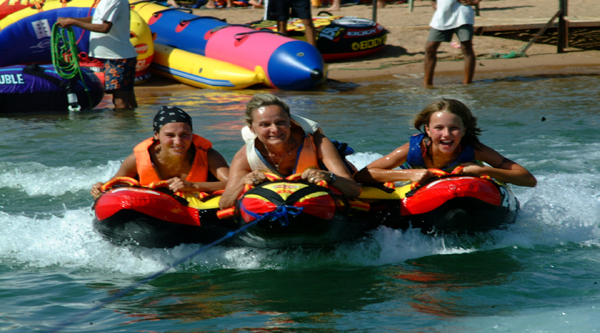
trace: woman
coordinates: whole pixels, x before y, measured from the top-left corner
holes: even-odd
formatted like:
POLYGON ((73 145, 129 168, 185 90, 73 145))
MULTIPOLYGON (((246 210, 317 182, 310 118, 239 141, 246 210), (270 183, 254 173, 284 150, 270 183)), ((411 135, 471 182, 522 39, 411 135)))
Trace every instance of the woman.
POLYGON ((534 187, 537 182, 534 176, 522 166, 506 158, 493 149, 479 142, 478 136, 482 132, 477 126, 477 119, 462 102, 451 99, 441 99, 430 104, 415 117, 414 127, 423 133, 411 136, 410 141, 387 155, 371 163, 355 175, 355 180, 360 183, 388 182, 393 181, 405 181, 422 182, 436 176, 429 169, 441 169, 449 172, 458 166, 463 166, 462 175, 481 176, 489 176, 501 181, 518 185, 534 187), (403 169, 393 169, 401 165, 403 169))
POLYGON ((360 195, 360 187, 352 178, 337 150, 330 140, 324 135, 318 124, 307 119, 291 115, 288 106, 279 98, 270 94, 257 94, 247 103, 245 121, 247 125, 242 131, 242 135, 246 143, 235 155, 231 165, 231 178, 219 203, 222 209, 233 206, 246 184, 255 186, 267 180, 264 172, 269 172, 284 177, 294 174, 301 173, 301 178, 310 183, 317 183, 324 180, 348 197, 356 197, 360 195), (320 160, 329 171, 318 169, 320 160))
MULTIPOLYGON (((162 106, 154 118, 154 136, 144 141, 136 146, 133 153, 124 160, 119 170, 113 177, 129 177, 138 179, 141 185, 145 186, 157 181, 166 180, 169 187, 173 192, 186 191, 211 192, 224 189, 229 175, 229 167, 222 155, 212 148, 212 143, 198 135, 193 134, 191 117, 184 111, 176 107, 162 106), (208 181, 209 173, 215 176, 219 181, 208 181)), ((95 198, 100 195, 103 183, 99 182, 93 185, 91 193, 95 198)))

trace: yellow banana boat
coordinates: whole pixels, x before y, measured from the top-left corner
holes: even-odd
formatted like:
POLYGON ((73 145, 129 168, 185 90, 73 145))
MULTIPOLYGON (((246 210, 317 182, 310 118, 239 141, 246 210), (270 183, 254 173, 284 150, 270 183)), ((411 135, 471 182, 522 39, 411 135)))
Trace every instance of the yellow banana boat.
POLYGON ((154 43, 154 59, 150 69, 152 73, 166 77, 198 88, 219 89, 243 89, 256 84, 264 83, 265 79, 264 75, 249 70, 233 64, 206 57, 200 55, 157 43, 154 43))

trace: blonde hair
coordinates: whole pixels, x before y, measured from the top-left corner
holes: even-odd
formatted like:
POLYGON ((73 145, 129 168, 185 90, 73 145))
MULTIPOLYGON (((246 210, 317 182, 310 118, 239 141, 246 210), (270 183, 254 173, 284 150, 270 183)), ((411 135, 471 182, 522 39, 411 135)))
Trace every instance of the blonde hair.
POLYGON ((290 109, 288 105, 280 98, 274 95, 270 94, 262 93, 258 93, 253 96, 251 100, 247 103, 245 115, 244 120, 249 127, 252 123, 252 112, 260 107, 274 105, 279 106, 291 119, 290 109))

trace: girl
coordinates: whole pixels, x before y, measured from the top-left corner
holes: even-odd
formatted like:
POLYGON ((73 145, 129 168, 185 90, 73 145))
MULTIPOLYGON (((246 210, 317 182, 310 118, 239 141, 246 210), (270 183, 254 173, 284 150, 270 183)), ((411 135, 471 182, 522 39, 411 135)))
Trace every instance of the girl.
MULTIPOLYGON (((156 181, 167 180, 171 192, 186 191, 211 192, 225 188, 229 173, 229 166, 221 154, 212 148, 212 143, 206 139, 193 133, 191 117, 184 111, 176 107, 162 106, 154 118, 153 124, 154 130, 154 136, 145 140, 134 148, 134 152, 124 160, 119 170, 111 179, 119 177, 129 177, 138 179, 142 186, 146 186, 156 181)), ((91 193, 95 198, 100 195, 103 183, 99 182, 93 185, 91 193)))
POLYGON ((463 166, 462 175, 479 176, 489 176, 501 181, 518 185, 534 187, 537 182, 534 176, 522 166, 508 159, 493 149, 481 143, 478 138, 481 132, 477 125, 477 118, 473 116, 470 110, 460 101, 451 99, 441 99, 430 104, 415 117, 414 126, 422 134, 413 135, 407 143, 385 156, 371 163, 355 175, 355 180, 360 183, 404 181, 425 182, 436 175, 427 169, 435 168, 450 172, 458 166, 463 166), (403 169, 395 169, 398 165, 403 169))

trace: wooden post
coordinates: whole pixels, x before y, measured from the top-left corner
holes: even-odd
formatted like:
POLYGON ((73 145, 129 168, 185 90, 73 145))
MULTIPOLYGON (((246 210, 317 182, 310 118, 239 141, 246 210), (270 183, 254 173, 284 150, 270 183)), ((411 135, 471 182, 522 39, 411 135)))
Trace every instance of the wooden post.
POLYGON ((373 22, 377 22, 377 0, 373 0, 372 4, 373 4, 372 16, 372 20, 373 22))
POLYGON ((567 46, 568 48, 568 24, 564 17, 568 15, 568 0, 559 0, 559 9, 560 13, 558 23, 558 44, 557 53, 564 53, 567 46))
POLYGON ((518 51, 517 50, 517 54, 525 53, 531 45, 533 45, 544 33, 548 28, 552 26, 555 20, 561 15, 561 11, 559 10, 546 24, 543 28, 539 30, 537 34, 533 37, 531 41, 518 51))

